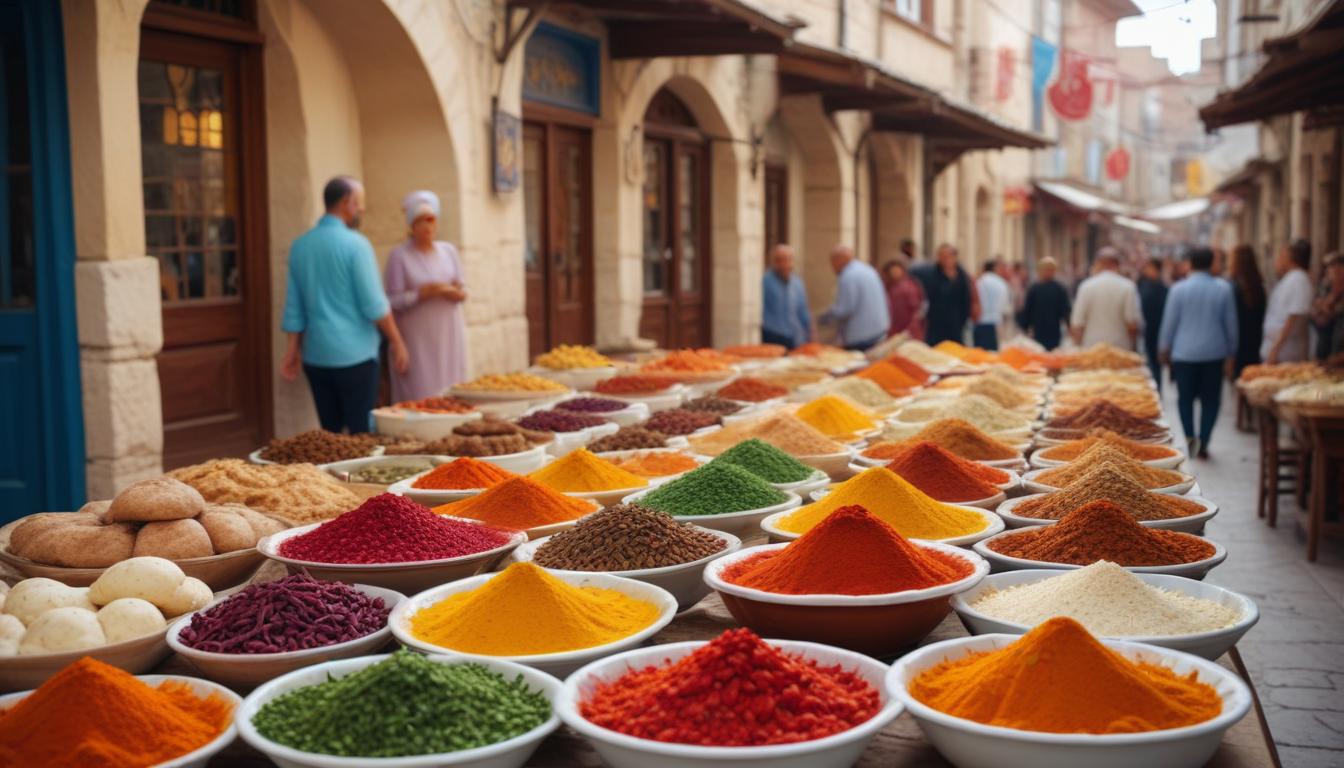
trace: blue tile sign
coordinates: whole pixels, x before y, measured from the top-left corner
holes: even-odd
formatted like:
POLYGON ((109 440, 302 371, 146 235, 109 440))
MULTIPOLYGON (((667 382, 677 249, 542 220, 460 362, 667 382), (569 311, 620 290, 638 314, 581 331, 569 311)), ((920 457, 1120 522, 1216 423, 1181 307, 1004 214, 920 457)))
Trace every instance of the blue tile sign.
POLYGON ((600 114, 600 40, 543 22, 539 24, 526 44, 522 91, 523 99, 594 115, 600 114))

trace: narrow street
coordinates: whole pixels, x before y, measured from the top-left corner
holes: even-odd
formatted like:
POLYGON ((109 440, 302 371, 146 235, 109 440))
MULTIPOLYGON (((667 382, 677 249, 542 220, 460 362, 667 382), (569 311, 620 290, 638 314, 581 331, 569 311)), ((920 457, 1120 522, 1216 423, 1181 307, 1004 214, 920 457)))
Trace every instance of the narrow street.
MULTIPOLYGON (((1317 563, 1306 562, 1304 542, 1293 521, 1298 509, 1290 495, 1280 498, 1280 524, 1272 530, 1256 517, 1257 436, 1234 430, 1235 401, 1228 391, 1211 448, 1212 458, 1195 464, 1204 496, 1216 500, 1221 509, 1205 533, 1229 548, 1229 559, 1210 574, 1209 581, 1250 595, 1260 607, 1261 621, 1239 643, 1240 651, 1257 687, 1284 766, 1296 768, 1324 768, 1344 764, 1344 560, 1339 542, 1325 541, 1317 563)), ((1178 424, 1174 388, 1164 384, 1164 404, 1169 422, 1178 424)))

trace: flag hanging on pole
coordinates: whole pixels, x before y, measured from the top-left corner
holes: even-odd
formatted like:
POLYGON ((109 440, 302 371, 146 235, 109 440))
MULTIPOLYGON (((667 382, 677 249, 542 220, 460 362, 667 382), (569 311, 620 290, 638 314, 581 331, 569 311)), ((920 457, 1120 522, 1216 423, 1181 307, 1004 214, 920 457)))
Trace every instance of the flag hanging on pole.
POLYGON ((1054 69, 1057 50, 1056 46, 1033 34, 1031 43, 1032 83, 1033 126, 1036 130, 1042 129, 1045 92, 1046 86, 1054 69))

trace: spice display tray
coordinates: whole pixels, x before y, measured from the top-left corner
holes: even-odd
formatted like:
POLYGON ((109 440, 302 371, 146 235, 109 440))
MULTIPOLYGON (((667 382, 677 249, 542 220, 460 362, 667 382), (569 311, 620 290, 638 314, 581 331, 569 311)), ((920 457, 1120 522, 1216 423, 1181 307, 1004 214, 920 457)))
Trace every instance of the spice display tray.
MULTIPOLYGON (((1204 507, 1204 511, 1190 516, 1160 520, 1138 521, 1145 527, 1185 532, 1199 535, 1203 533, 1205 524, 1217 514, 1218 508, 1215 503, 1202 497, 1186 495, 1182 497, 1199 504, 1204 507)), ((1013 529, 1056 524, 1057 520, 1035 518, 1018 515, 1013 512, 1016 507, 1027 500, 1039 498, 1048 494, 1036 493, 1009 499, 1000 504, 995 511, 1004 519, 1008 529, 1013 529)))
MULTIPOLYGON (((167 629, 167 643, 172 651, 182 656, 206 678, 230 686, 256 686, 297 669, 329 661, 359 656, 377 651, 392 639, 389 626, 359 638, 323 647, 281 653, 222 653, 201 651, 185 644, 180 640, 180 634, 191 622, 194 613, 180 618, 167 629)), ((389 611, 406 598, 398 591, 361 584, 349 584, 352 588, 374 598, 382 598, 389 611)), ((206 611, 223 601, 217 600, 196 613, 206 611)))
MULTIPOLYGON (((235 719, 215 738, 198 749, 174 759, 158 763, 154 768, 204 768, 214 756, 234 741, 237 735, 236 714, 243 701, 240 696, 227 688, 212 682, 193 677, 174 675, 155 674, 151 675, 137 675, 137 679, 153 688, 170 681, 187 685, 198 698, 206 698, 213 694, 228 702, 235 709, 235 719)), ((0 696, 0 712, 12 708, 34 691, 32 690, 0 696)))
MULTIPOLYGON (((597 659, 638 646, 668 625, 679 609, 675 597, 663 588, 637 580, 608 574, 556 571, 551 574, 574 587, 591 587, 617 590, 632 598, 652 603, 659 609, 659 615, 651 624, 639 631, 617 641, 574 651, 516 656, 490 656, 467 654, 437 645, 419 638, 410 631, 409 620, 414 614, 453 595, 479 588, 497 574, 484 574, 447 583, 424 591, 399 604, 389 618, 392 633, 399 642, 408 647, 429 654, 445 654, 507 660, 562 677, 597 659)), ((538 627, 536 631, 545 632, 544 628, 538 627)))
MULTIPOLYGON (((1004 532, 975 543, 972 549, 990 562, 993 573, 1032 569, 1072 570, 1084 567, 1079 565, 1016 558, 996 552, 988 546, 994 539, 1011 536, 1021 533, 1022 529, 1004 532)), ((1207 558, 1194 562, 1163 566, 1123 566, 1128 570, 1135 573, 1152 573, 1182 576, 1193 579, 1201 580, 1215 567, 1227 558, 1227 550, 1216 541, 1204 539, 1214 547, 1214 554, 1207 558)))
MULTIPOLYGON (((959 504, 949 504, 975 513, 985 519, 986 527, 980 531, 970 534, 945 539, 931 540, 948 546, 965 547, 983 539, 999 534, 1004 530, 1004 521, 999 515, 986 509, 959 504)), ((773 514, 761 521, 761 529, 765 531, 771 543, 791 541, 798 538, 803 534, 785 530, 779 526, 781 522, 791 511, 787 510, 785 512, 773 514)), ((821 489, 813 492, 814 500, 819 493, 823 498, 828 489, 821 489)))
MULTIPOLYGON (((1061 489, 1035 480, 1047 469, 1036 469, 1028 471, 1022 475, 1023 487, 1032 494, 1053 492, 1061 489)), ((1182 478, 1181 482, 1171 486, 1161 488, 1151 489, 1156 492, 1177 495, 1184 494, 1192 489, 1196 481, 1194 476, 1180 471, 1182 478)))
MULTIPOLYGON (((663 588, 673 595, 678 605, 678 613, 691 608, 712 591, 703 578, 704 570, 712 561, 738 551, 741 547, 741 540, 732 534, 698 526, 693 526, 704 532, 722 539, 725 543, 725 548, 709 556, 687 563, 655 568, 620 571, 603 571, 609 574, 644 582, 663 588)), ((511 559, 518 562, 532 562, 535 552, 551 537, 546 537, 525 543, 513 551, 511 559)), ((549 568, 546 570, 558 573, 586 573, 581 571, 570 571, 549 568)))
MULTIPOLYGON (((1142 460, 1142 463, 1154 468, 1175 470, 1184 463, 1186 455, 1171 447, 1172 455, 1155 459, 1142 460)), ((1047 458, 1041 455, 1047 448, 1033 454, 1030 460, 1030 466, 1034 469, 1050 468, 1064 465, 1070 462, 1068 461, 1047 458)))
POLYGON ((1223 701, 1222 713, 1207 722, 1181 728, 1139 733, 1111 734, 1063 734, 1036 732, 986 725, 940 712, 912 698, 906 687, 920 672, 945 660, 954 660, 976 652, 985 652, 1005 647, 1018 639, 1017 635, 993 634, 938 642, 916 650, 896 662, 887 675, 887 692, 901 701, 919 725, 927 740, 949 761, 961 768, 1064 768, 1074 766, 1093 768, 1191 768, 1204 765, 1218 748, 1225 732, 1245 716, 1253 704, 1249 688, 1234 674, 1221 666, 1192 655, 1138 643, 1106 640, 1102 643, 1131 660, 1166 665, 1179 675, 1194 673, 1217 690, 1223 701))
POLYGON ((116 643, 75 651, 29 655, 0 656, 0 691, 7 692, 34 689, 68 665, 84 657, 90 657, 133 674, 146 673, 170 655, 171 651, 165 637, 168 630, 166 626, 154 633, 116 643))
MULTIPOLYGON (((322 523, 315 523, 264 537, 258 544, 258 550, 267 558, 284 564, 290 574, 305 572, 319 580, 371 585, 408 594, 450 581, 476 575, 492 568, 515 548, 528 539, 526 532, 514 532, 504 545, 482 552, 448 559, 382 564, 336 564, 299 560, 282 556, 278 551, 285 540, 305 534, 319 527, 322 523)), ((467 523, 482 524, 475 520, 452 518, 467 523)))
MULTIPOLYGON (((1228 651, 1259 621, 1259 609, 1253 600, 1229 589, 1179 576, 1145 573, 1135 575, 1150 586, 1182 593, 1194 598, 1210 600, 1239 610, 1242 618, 1230 627, 1198 633, 1178 635, 1113 637, 1113 639, 1142 643, 1185 652, 1213 661, 1228 651)), ((1033 627, 996 618, 975 610, 971 605, 986 592, 1033 583, 1061 575, 1057 570, 1032 569, 989 575, 976 586, 952 597, 952 607, 965 628, 973 635, 999 633, 1023 635, 1033 627)))
POLYGON ((443 413, 423 412, 393 407, 382 407, 371 410, 376 427, 376 431, 380 434, 429 441, 436 440, 450 435, 455 427, 482 418, 482 413, 478 411, 463 413, 443 413))
POLYGON ((823 666, 838 666, 855 672, 878 690, 881 696, 882 708, 870 719, 853 728, 824 738, 797 743, 754 747, 708 747, 647 740, 613 731, 591 723, 578 713, 579 702, 597 683, 613 680, 630 670, 676 661, 705 645, 704 641, 681 642, 628 651, 587 665, 566 680, 556 706, 562 720, 592 744, 604 764, 613 768, 718 768, 724 766, 787 768, 846 768, 854 764, 877 734, 900 715, 903 707, 882 687, 887 665, 863 655, 814 643, 785 640, 768 640, 771 644, 792 655, 799 655, 823 666))
POLYGON ((509 680, 521 677, 530 689, 538 691, 552 704, 552 714, 546 721, 532 730, 496 744, 456 752, 391 758, 347 758, 305 752, 273 742, 260 734, 251 721, 264 704, 293 690, 319 684, 331 678, 340 678, 387 659, 387 654, 332 661, 300 669, 264 684, 247 696, 237 710, 236 719, 238 733, 244 741, 283 768, 352 768, 356 766, 388 765, 398 768, 437 768, 441 766, 471 766, 475 768, 519 768, 526 763, 544 739, 560 727, 560 721, 554 710, 561 691, 561 682, 548 674, 525 666, 491 658, 433 655, 427 657, 433 662, 447 664, 469 662, 481 664, 509 680))
MULTIPOLYGON (((272 465, 276 463, 272 461, 262 458, 261 454, 266 449, 263 447, 252 451, 247 457, 249 462, 258 465, 272 465)), ((357 458, 369 458, 382 456, 385 450, 384 446, 379 445, 374 447, 367 456, 357 458)), ((319 469, 326 469, 331 466, 341 462, 330 462, 316 465, 319 469)))
MULTIPOLYGON (((762 520, 779 513, 786 513, 802 505, 802 498, 795 493, 785 492, 789 498, 784 502, 759 509, 708 515, 672 515, 674 520, 689 523, 713 530, 726 532, 741 537, 746 537, 758 530, 762 520)), ((622 503, 636 503, 653 488, 624 497, 622 503)))
POLYGON ((789 544, 769 544, 747 548, 715 560, 705 569, 704 580, 717 592, 734 618, 763 637, 777 637, 823 643, 881 658, 893 656, 923 640, 951 611, 950 597, 975 586, 989 573, 989 564, 975 553, 937 542, 915 541, 915 545, 959 557, 973 565, 971 573, 955 582, 924 589, 876 595, 798 595, 767 592, 727 582, 722 576, 724 570, 737 562, 763 553, 782 549, 789 544))

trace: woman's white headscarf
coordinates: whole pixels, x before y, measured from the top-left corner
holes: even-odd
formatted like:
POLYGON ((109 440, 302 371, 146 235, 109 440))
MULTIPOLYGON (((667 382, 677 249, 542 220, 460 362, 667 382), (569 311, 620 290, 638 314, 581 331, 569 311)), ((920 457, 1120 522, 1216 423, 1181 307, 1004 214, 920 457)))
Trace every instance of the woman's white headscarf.
POLYGON ((440 204, 438 196, 433 192, 426 190, 418 190, 407 195, 403 201, 403 206, 406 216, 407 225, 411 227, 420 216, 431 215, 438 219, 440 211, 440 204))

